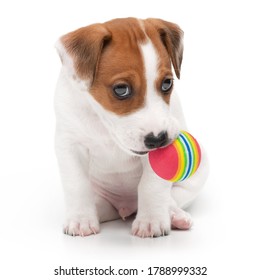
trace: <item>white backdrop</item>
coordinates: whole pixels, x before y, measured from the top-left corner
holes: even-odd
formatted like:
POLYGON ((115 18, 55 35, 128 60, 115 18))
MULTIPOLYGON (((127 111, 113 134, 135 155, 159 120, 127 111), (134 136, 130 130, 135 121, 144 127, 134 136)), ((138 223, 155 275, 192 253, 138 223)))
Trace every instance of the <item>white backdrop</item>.
MULTIPOLYGON (((260 243, 259 208, 259 179, 260 137, 259 118, 260 90, 259 67, 260 63, 259 8, 258 1, 174 1, 120 1, 112 0, 78 1, 12 1, 1 1, 0 8, 0 131, 1 135, 0 156, 0 229, 1 279, 56 279, 52 271, 59 266, 69 267, 77 265, 82 267, 114 265, 142 268, 155 265, 170 266, 208 266, 208 279, 249 277, 255 280, 258 273, 260 243), (190 130, 207 148, 211 164, 210 177, 201 195, 189 210, 195 220, 192 231, 172 231, 168 237, 143 240, 130 235, 131 221, 119 221, 103 224, 99 235, 86 238, 64 236, 61 231, 63 215, 63 196, 53 146, 55 120, 53 109, 53 94, 60 66, 60 62, 53 45, 60 35, 82 26, 115 18, 130 16, 142 18, 155 17, 178 23, 185 32, 185 47, 181 78, 177 85, 190 130)), ((128 279, 146 279, 144 275, 128 279)), ((172 279, 166 276, 161 279, 172 279)))

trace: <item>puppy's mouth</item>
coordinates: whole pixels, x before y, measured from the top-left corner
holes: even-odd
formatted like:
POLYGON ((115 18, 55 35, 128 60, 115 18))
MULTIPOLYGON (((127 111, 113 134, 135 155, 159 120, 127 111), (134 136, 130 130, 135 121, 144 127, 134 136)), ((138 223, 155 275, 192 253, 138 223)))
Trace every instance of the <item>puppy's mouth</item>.
POLYGON ((151 151, 152 151, 163 148, 167 147, 170 143, 172 143, 173 140, 169 139, 165 144, 159 147, 152 149, 151 149, 148 151, 138 151, 132 150, 130 151, 138 155, 144 155, 151 151))
POLYGON ((137 155, 144 155, 148 153, 148 151, 136 151, 132 150, 130 151, 137 155))

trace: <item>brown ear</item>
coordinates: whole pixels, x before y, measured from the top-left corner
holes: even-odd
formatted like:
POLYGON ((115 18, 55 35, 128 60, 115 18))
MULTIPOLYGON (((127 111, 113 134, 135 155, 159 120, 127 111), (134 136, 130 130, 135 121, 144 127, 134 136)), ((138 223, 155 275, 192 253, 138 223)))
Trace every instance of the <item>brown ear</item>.
POLYGON ((107 42, 111 39, 111 35, 107 29, 101 24, 96 24, 81 28, 77 30, 67 34, 63 36, 60 40, 66 51, 71 57, 73 61, 75 70, 79 77, 83 79, 91 79, 91 83, 95 79, 95 75, 98 67, 99 60, 102 50, 107 42))
POLYGON ((180 76, 180 73, 183 54, 183 41, 182 43, 183 36, 183 32, 178 25, 175 24, 170 22, 164 21, 160 19, 154 19, 150 18, 152 19, 147 19, 157 30, 160 36, 162 41, 166 48, 171 58, 176 75, 179 80, 180 76))

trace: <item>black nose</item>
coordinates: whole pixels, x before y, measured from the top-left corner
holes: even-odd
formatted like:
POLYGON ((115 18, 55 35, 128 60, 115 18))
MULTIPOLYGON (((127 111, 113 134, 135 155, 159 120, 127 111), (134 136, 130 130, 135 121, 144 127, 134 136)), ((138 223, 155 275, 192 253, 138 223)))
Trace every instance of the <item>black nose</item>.
POLYGON ((167 131, 163 131, 159 133, 158 136, 154 136, 154 134, 152 133, 147 134, 145 137, 144 142, 145 146, 149 149, 153 149, 161 147, 167 144, 168 140, 168 135, 167 131))

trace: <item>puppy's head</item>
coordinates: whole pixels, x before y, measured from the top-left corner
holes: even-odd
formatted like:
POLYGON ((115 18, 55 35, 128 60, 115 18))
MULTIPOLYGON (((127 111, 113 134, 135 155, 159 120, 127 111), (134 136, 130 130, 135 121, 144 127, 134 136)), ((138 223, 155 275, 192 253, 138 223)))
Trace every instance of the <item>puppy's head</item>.
POLYGON ((84 27, 61 37, 57 46, 64 67, 72 80, 76 81, 80 89, 86 92, 86 96, 92 104, 94 109, 100 117, 102 121, 120 147, 132 154, 144 154, 148 151, 168 144, 178 134, 178 125, 171 115, 169 106, 170 98, 174 88, 173 79, 173 69, 179 79, 183 52, 182 39, 183 32, 177 25, 158 19, 139 20, 132 18, 126 19, 117 19, 101 24, 96 24, 84 27))

